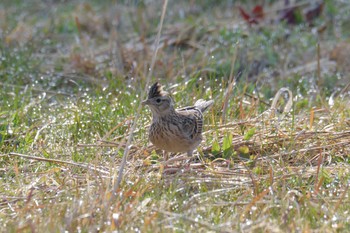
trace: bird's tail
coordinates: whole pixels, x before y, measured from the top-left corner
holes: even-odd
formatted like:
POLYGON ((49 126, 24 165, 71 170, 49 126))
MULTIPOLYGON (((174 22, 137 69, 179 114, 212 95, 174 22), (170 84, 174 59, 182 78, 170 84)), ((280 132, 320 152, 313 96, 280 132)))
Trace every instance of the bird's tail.
POLYGON ((213 105, 214 101, 212 100, 207 101, 202 99, 198 99, 200 100, 197 100, 195 104, 193 105, 197 108, 203 113, 204 112, 212 105, 213 105))

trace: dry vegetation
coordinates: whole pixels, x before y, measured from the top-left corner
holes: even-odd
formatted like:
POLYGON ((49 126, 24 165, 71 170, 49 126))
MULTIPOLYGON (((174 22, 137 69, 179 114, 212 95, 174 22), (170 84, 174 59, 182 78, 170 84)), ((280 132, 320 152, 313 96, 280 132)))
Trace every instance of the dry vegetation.
POLYGON ((349 61, 350 43, 345 39, 349 34, 349 5, 343 1, 325 1, 322 10, 307 1, 291 1, 299 18, 281 17, 281 9, 286 9, 285 1, 267 1, 263 4, 265 16, 258 15, 255 24, 240 15, 239 6, 249 15, 256 1, 171 1, 167 7, 163 27, 159 25, 163 5, 156 1, 119 2, 34 0, 13 2, 4 0, 0 5, 0 83, 2 90, 0 101, 0 229, 4 232, 243 232, 346 232, 350 226, 349 210, 350 100, 349 61), (199 98, 214 99, 216 104, 206 115, 204 139, 189 167, 183 165, 184 155, 175 155, 164 165, 161 152, 147 142, 147 128, 150 122, 150 112, 145 108, 138 115, 139 105, 147 84, 156 80, 162 82, 171 93, 179 106, 189 105, 199 98), (122 182, 114 192, 123 156, 128 151, 122 182), (308 18, 313 9, 320 10, 312 19, 308 18), (156 35, 162 30, 158 42, 156 35))

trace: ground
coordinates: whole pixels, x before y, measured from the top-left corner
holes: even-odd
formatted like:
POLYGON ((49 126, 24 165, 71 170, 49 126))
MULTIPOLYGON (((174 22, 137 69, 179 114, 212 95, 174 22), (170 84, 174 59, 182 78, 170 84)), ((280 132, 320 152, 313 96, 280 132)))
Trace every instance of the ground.
POLYGON ((2 88, 0 100, 0 223, 2 232, 238 232, 346 232, 350 225, 349 211, 350 205, 349 189, 350 121, 349 35, 350 5, 341 0, 329 1, 281 1, 161 1, 73 1, 39 0, 15 1, 5 0, 0 3, 0 84, 2 88), (150 85, 156 81, 161 82, 174 99, 178 107, 190 106, 198 99, 214 99, 214 105, 205 115, 203 140, 189 163, 182 154, 172 154, 165 165, 163 153, 148 142, 147 130, 152 118, 149 109, 140 106, 150 85))

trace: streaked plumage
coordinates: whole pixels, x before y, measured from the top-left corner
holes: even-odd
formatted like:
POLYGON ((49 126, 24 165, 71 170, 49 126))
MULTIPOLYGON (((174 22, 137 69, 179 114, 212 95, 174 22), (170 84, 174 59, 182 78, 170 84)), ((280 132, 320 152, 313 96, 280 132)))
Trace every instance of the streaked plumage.
POLYGON ((214 103, 212 101, 198 100, 194 106, 177 109, 174 108, 174 102, 167 92, 163 91, 162 87, 158 82, 151 86, 147 100, 143 101, 143 104, 148 105, 152 111, 153 117, 152 123, 149 130, 149 139, 155 146, 168 152, 186 152, 190 156, 202 140, 203 112, 214 103))

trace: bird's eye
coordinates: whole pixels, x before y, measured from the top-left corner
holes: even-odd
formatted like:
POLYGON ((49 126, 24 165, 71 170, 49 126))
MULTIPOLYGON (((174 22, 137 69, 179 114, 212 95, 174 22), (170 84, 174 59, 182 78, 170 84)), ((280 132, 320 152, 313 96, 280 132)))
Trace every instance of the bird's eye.
POLYGON ((155 100, 157 101, 155 102, 160 103, 161 101, 161 99, 159 98, 155 100))

